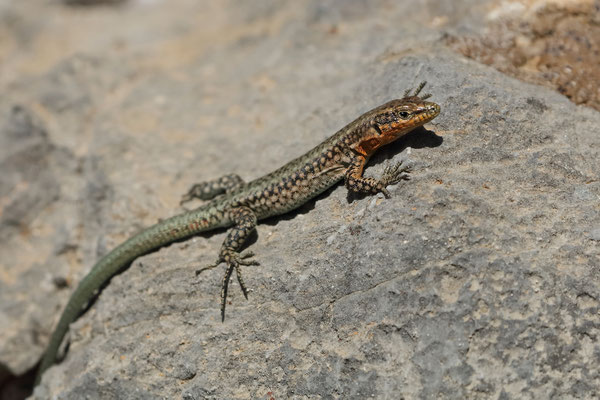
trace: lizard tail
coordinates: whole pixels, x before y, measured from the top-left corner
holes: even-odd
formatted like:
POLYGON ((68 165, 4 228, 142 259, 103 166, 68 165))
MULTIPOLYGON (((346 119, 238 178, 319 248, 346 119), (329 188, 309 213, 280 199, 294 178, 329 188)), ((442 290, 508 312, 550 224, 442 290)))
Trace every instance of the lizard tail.
POLYGON ((37 372, 35 386, 40 382, 42 374, 55 362, 59 347, 72 322, 77 318, 87 304, 104 285, 115 275, 140 256, 165 245, 201 232, 229 225, 223 217, 223 212, 215 208, 206 206, 168 219, 148 228, 124 242, 99 260, 85 277, 81 281, 71 296, 52 335, 37 372))

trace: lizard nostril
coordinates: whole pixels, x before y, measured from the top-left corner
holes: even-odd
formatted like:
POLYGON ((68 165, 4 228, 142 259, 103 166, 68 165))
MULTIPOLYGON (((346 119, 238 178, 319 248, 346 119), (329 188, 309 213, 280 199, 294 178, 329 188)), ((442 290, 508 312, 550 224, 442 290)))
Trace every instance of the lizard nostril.
POLYGON ((437 114, 440 112, 440 108, 439 105, 435 104, 429 104, 427 107, 428 112, 433 114, 437 114))

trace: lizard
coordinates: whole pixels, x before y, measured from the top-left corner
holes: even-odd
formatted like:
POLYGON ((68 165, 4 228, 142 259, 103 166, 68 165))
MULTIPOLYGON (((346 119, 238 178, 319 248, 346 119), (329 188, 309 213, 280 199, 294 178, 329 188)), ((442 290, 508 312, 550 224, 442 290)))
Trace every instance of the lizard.
POLYGON ((207 202, 203 205, 159 222, 127 240, 100 259, 80 282, 69 299, 48 344, 38 369, 35 384, 40 382, 42 374, 55 362, 59 347, 71 324, 112 277, 129 265, 137 258, 159 248, 202 232, 230 227, 216 260, 213 264, 199 270, 195 274, 225 263, 226 268, 221 287, 221 318, 224 322, 228 284, 234 271, 244 296, 248 299, 248 290, 242 277, 241 266, 259 265, 251 251, 240 253, 247 238, 255 229, 258 220, 286 213, 297 208, 342 180, 350 193, 373 194, 381 193, 387 198, 391 197, 386 187, 409 178, 410 168, 399 163, 387 166, 379 179, 363 177, 363 170, 370 157, 379 149, 432 120, 440 113, 441 107, 433 102, 425 101, 431 94, 419 95, 427 82, 422 82, 414 91, 407 89, 402 98, 389 101, 363 114, 313 149, 269 174, 247 183, 234 173, 214 180, 193 185, 181 200, 181 205, 196 198, 207 202))

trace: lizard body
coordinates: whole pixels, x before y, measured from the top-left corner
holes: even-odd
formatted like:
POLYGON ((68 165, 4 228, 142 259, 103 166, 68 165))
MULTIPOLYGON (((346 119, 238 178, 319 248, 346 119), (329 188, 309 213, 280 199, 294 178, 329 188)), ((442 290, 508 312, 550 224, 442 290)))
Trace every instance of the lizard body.
POLYGON ((182 199, 182 203, 197 198, 209 201, 203 206, 157 223, 129 239, 101 258, 81 281, 70 298, 53 333, 39 368, 36 380, 37 384, 45 370, 54 363, 60 345, 69 327, 99 290, 116 274, 138 257, 166 245, 202 232, 224 227, 232 227, 223 243, 218 257, 215 263, 203 269, 213 268, 225 262, 227 266, 221 289, 221 315, 224 320, 228 282, 234 270, 246 299, 248 291, 242 277, 240 265, 259 265, 252 257, 253 252, 239 253, 250 233, 254 230, 258 220, 285 213, 298 207, 343 179, 351 192, 371 194, 382 193, 389 198, 386 187, 407 178, 408 168, 398 164, 386 168, 380 179, 362 177, 365 164, 376 150, 435 118, 441 110, 437 104, 425 101, 430 95, 418 96, 426 82, 422 82, 412 94, 408 89, 402 98, 388 102, 362 115, 310 151, 271 173, 247 183, 243 182, 237 175, 228 175, 215 180, 194 185, 182 199))

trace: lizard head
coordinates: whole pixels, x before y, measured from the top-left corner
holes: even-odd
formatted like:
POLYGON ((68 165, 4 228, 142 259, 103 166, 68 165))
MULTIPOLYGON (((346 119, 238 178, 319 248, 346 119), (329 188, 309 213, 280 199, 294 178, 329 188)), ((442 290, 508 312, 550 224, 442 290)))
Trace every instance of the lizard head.
POLYGON ((356 147, 357 150, 366 156, 373 154, 379 148, 396 140, 416 128, 434 119, 440 112, 440 106, 436 103, 424 101, 431 96, 428 93, 421 96, 418 95, 425 85, 425 81, 418 86, 412 94, 409 89, 405 92, 403 98, 390 101, 372 110, 371 126, 375 129, 370 129, 365 136, 361 139, 356 147))

